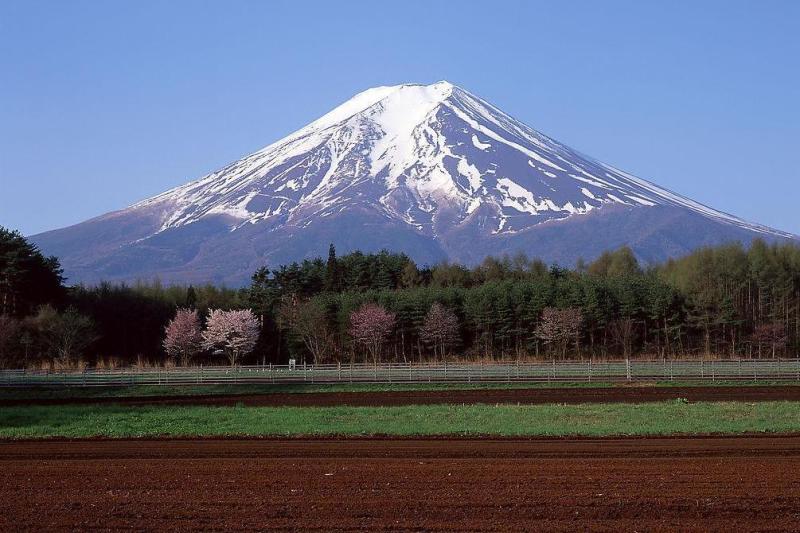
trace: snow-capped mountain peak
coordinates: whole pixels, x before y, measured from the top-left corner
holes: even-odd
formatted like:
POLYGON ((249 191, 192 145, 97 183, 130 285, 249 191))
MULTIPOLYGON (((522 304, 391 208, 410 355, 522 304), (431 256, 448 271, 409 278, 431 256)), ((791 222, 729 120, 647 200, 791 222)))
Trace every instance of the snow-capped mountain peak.
MULTIPOLYGON (((164 277, 232 280, 236 283, 264 261, 286 261, 323 253, 331 241, 346 249, 391 249, 406 252, 422 262, 448 258, 471 263, 491 254, 520 251, 549 260, 569 262, 627 243, 645 260, 663 259, 701 245, 760 236, 770 239, 794 239, 792 235, 725 214, 586 156, 534 130, 484 100, 446 81, 427 85, 411 84, 377 87, 363 91, 296 132, 215 172, 119 211, 84 223, 103 228, 98 240, 105 242, 98 254, 75 253, 75 262, 111 261, 112 267, 85 266, 83 271, 109 269, 113 278, 128 277, 130 255, 143 254, 140 263, 153 262, 153 250, 159 250, 159 260, 167 262, 155 272, 164 277), (222 248, 231 256, 246 257, 243 264, 220 264, 217 255, 222 248)), ((43 245, 65 232, 68 228, 41 236, 43 245)), ((64 244, 68 274, 73 246, 64 244)), ((56 243, 52 252, 64 255, 56 243)))
POLYGON ((514 233, 547 221, 582 215, 608 204, 642 207, 677 205, 720 221, 767 234, 774 230, 746 222, 697 203, 607 165, 592 160, 539 133, 477 97, 445 80, 430 85, 408 84, 371 88, 358 94, 300 130, 212 174, 135 205, 133 209, 160 204, 168 205, 159 231, 194 223, 205 217, 227 215, 233 231, 247 223, 307 225, 357 204, 381 211, 386 217, 410 224, 421 232, 432 233, 436 213, 443 208, 454 212, 458 224, 483 205, 494 214, 486 224, 493 233, 514 233))

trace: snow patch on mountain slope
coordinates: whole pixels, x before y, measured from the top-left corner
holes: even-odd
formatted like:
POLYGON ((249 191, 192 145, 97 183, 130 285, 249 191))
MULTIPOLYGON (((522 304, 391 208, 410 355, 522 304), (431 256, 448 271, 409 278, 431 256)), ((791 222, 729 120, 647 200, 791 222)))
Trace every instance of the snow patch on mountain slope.
POLYGON ((479 149, 480 150, 486 150, 490 148, 491 148, 491 144, 481 142, 476 134, 472 134, 471 139, 473 146, 479 149))

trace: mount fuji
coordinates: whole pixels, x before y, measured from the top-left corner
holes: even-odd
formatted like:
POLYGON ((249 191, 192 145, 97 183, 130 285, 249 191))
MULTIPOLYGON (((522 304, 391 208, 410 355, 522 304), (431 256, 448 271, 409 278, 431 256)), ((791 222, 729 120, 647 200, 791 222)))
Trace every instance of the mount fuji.
POLYGON ((570 266, 580 257, 591 260, 603 251, 628 244, 643 262, 661 261, 699 247, 730 241, 792 240, 798 237, 720 212, 586 156, 526 126, 480 98, 445 81, 432 84, 379 87, 366 90, 291 135, 206 176, 120 210, 65 228, 40 234, 31 238, 45 253, 59 256, 71 282, 115 281, 158 278, 168 282, 212 282, 242 285, 256 268, 324 255, 330 242, 340 251, 386 249, 405 252, 420 264, 451 260, 473 265, 488 255, 521 252, 570 266))

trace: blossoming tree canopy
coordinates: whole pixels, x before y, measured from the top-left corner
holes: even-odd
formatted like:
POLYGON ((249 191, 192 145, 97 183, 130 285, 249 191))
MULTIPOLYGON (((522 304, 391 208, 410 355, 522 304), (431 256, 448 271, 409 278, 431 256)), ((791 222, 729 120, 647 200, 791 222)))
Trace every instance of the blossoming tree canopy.
POLYGON ((258 339, 260 328, 259 319, 248 309, 227 311, 216 309, 210 309, 207 323, 207 328, 203 333, 203 346, 207 349, 220 349, 225 352, 232 366, 236 364, 240 357, 252 351, 258 339))

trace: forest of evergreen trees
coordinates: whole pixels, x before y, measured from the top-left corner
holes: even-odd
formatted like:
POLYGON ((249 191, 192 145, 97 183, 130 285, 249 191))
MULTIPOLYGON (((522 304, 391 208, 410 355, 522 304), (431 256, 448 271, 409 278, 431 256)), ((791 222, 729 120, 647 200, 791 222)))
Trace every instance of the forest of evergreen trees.
MULTIPOLYGON (((262 323, 256 349, 241 358, 241 363, 284 362, 290 358, 305 362, 412 361, 439 359, 682 357, 796 357, 800 348, 800 246, 770 245, 757 240, 748 248, 735 244, 703 249, 660 265, 642 268, 628 248, 608 252, 589 264, 580 261, 573 269, 549 265, 523 256, 489 258, 474 268, 445 263, 421 268, 403 254, 354 252, 338 258, 332 246, 327 257, 255 272, 250 287, 235 289, 211 286, 163 286, 158 283, 64 287, 61 271, 56 258, 46 258, 18 233, 0 229, 0 365, 7 367, 87 364, 162 364, 169 358, 163 348, 165 328, 179 308, 196 309, 202 321, 211 309, 251 309, 262 323)), ((194 364, 220 363, 219 355, 199 352, 191 359, 194 364)))

